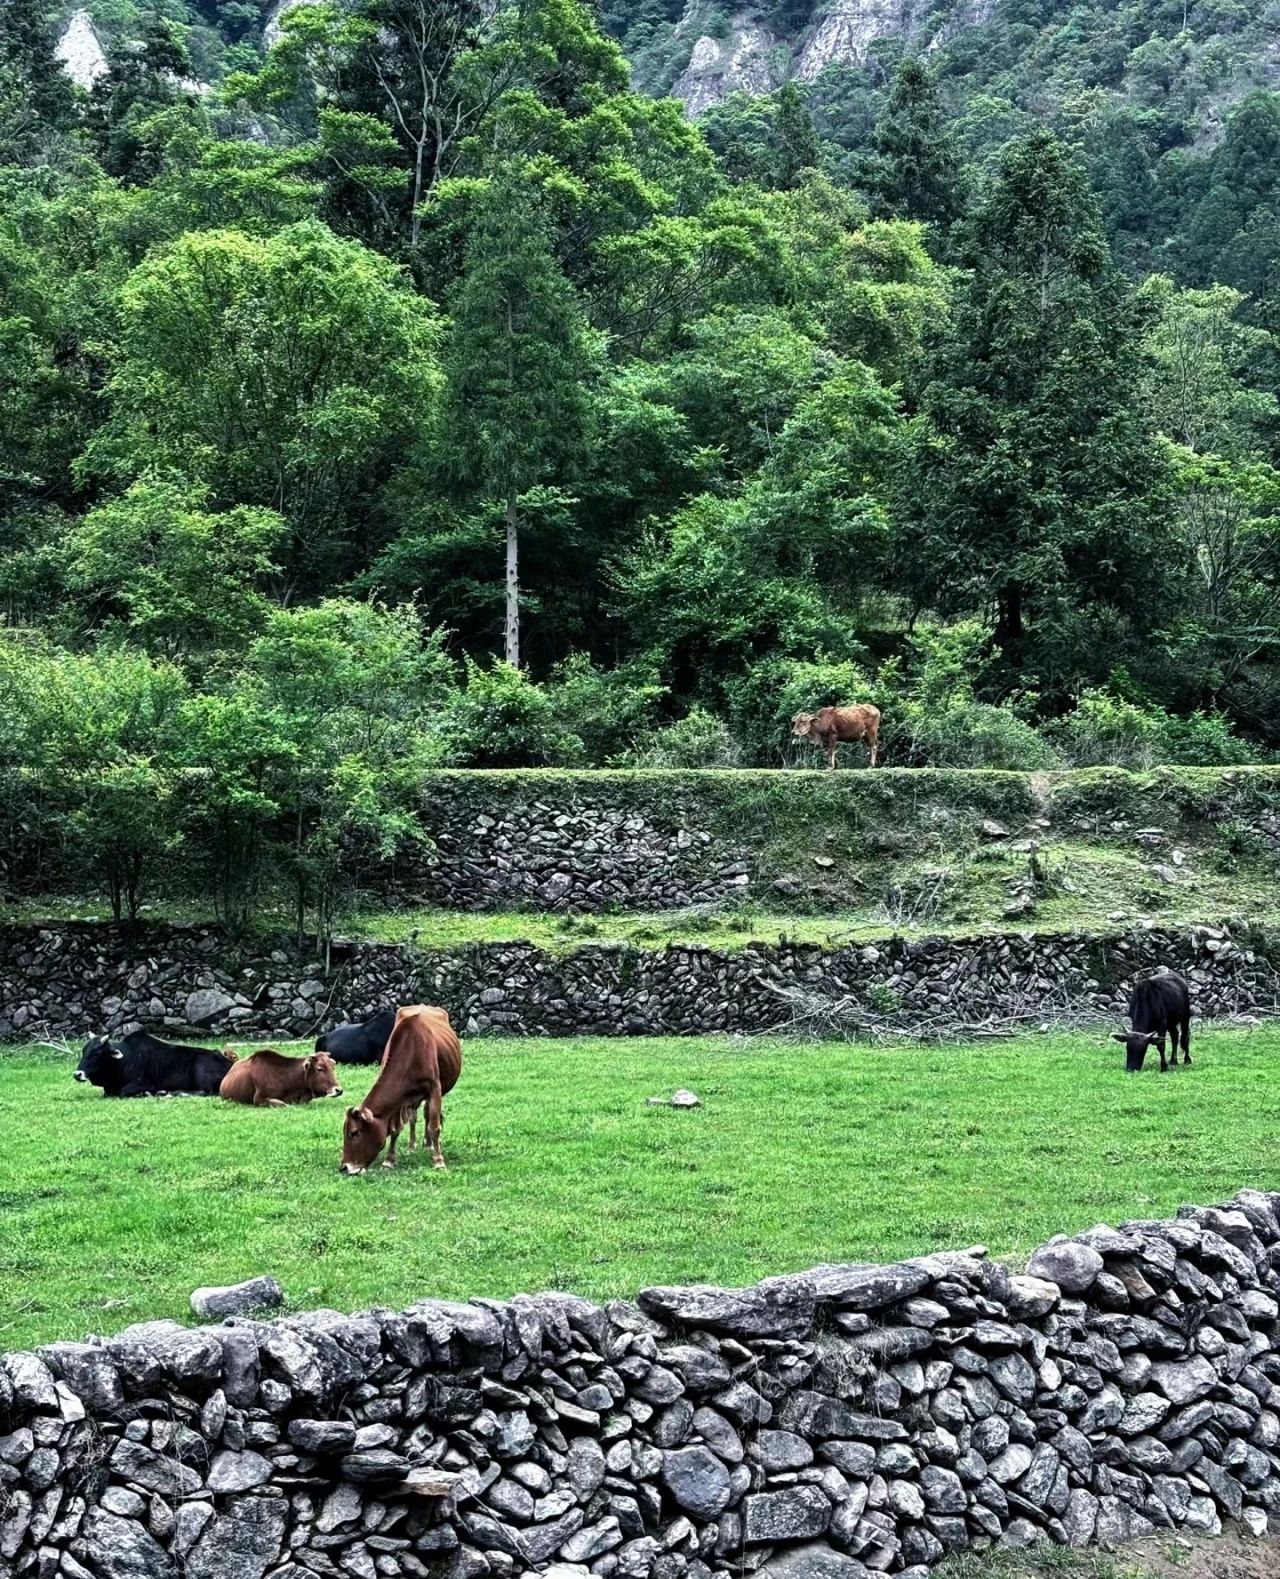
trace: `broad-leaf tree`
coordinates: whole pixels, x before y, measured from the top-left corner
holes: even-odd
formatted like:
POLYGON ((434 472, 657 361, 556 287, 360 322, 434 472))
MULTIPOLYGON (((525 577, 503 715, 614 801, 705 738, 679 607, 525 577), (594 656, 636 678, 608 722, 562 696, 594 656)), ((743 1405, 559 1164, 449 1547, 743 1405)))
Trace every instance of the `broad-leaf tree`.
POLYGON ((278 551, 280 597, 288 599, 320 588, 366 563, 385 528, 381 511, 385 480, 424 444, 437 406, 437 314, 388 260, 310 220, 264 240, 233 231, 190 232, 140 265, 122 288, 109 423, 89 449, 92 469, 127 483, 152 470, 204 490, 214 512, 245 504, 273 511, 287 522, 288 538, 278 551))

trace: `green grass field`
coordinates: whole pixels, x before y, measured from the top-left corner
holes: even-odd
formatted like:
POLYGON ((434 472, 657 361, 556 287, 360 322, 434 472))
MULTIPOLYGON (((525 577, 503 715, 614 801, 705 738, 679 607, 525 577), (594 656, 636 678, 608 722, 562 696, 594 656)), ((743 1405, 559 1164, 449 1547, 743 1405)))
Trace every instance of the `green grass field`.
MULTIPOLYGON (((341 1308, 554 1287, 603 1298, 662 1281, 741 1282, 831 1259, 885 1259, 978 1241, 1015 1258, 1050 1234, 1220 1199, 1242 1186, 1280 1187, 1279 1029, 1203 1031, 1191 1070, 1126 1078, 1121 1050, 1098 1035, 1047 1036, 967 1047, 879 1049, 757 1041, 480 1041, 467 1044, 462 1082, 446 1103, 446 1175, 413 1156, 397 1171, 348 1180, 337 1173, 342 1101, 289 1110, 250 1110, 207 1099, 110 1101, 72 1080, 68 1059, 41 1050, 0 1050, 0 1349, 111 1331, 141 1318, 186 1316, 192 1287, 275 1273, 294 1305, 341 1308), (690 1085, 705 1105, 689 1112, 646 1106, 645 1097, 690 1085)), ((364 1069, 347 1082, 348 1100, 372 1083, 364 1069)))

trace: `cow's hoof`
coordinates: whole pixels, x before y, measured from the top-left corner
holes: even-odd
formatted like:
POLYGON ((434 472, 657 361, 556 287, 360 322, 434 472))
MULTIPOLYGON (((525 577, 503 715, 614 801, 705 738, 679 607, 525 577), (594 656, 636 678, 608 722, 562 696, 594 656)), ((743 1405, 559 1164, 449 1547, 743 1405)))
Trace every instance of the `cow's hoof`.
POLYGON ((396 1167, 395 1161, 385 1160, 382 1164, 383 1169, 393 1171, 396 1167))
POLYGON ((438 1161, 433 1163, 434 1171, 448 1171, 444 1161, 438 1161))

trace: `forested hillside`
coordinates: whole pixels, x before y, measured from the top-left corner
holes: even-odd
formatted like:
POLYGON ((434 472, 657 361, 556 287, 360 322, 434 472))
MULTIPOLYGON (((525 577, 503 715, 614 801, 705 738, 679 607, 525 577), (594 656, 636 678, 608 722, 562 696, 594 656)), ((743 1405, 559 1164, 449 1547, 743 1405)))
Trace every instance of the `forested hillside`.
MULTIPOLYGON (((104 0, 94 11, 106 62, 86 90, 54 58, 71 8, 8 3, 0 12, 0 871, 5 883, 102 881, 126 910, 157 869, 200 868, 233 915, 281 876, 322 910, 353 843, 381 859, 414 838, 421 768, 435 764, 772 764, 805 759, 786 727, 795 710, 837 700, 876 700, 891 764, 1030 767, 1103 761, 1250 761, 1279 745, 1276 321, 1272 291, 1280 100, 1264 90, 1220 106, 1224 135, 1208 138, 1200 16, 1157 95, 1153 65, 1171 18, 1080 10, 1074 23, 1002 9, 916 60, 917 25, 858 60, 688 120, 677 102, 636 91, 624 53, 583 0, 358 0, 294 6, 104 0)), ((1240 17, 1244 54, 1262 70, 1264 17, 1240 17)), ((643 16, 605 15, 641 61, 643 16)))

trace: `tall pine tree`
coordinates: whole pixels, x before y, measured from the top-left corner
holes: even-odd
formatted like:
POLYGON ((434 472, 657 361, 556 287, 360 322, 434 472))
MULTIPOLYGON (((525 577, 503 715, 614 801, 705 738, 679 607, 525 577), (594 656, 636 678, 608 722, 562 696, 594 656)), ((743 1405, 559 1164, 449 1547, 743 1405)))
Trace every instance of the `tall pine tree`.
POLYGON ((782 189, 792 189, 799 185, 804 171, 819 167, 821 160, 821 145, 808 107, 794 82, 789 81, 780 88, 775 96, 774 134, 777 150, 777 186, 782 189))
POLYGON ((944 113, 933 78, 918 60, 908 58, 899 66, 883 112, 873 133, 873 151, 868 178, 880 210, 887 216, 931 223, 944 232, 962 213, 965 199, 962 167, 947 130, 944 113))
POLYGON ((503 506, 506 544, 505 659, 518 668, 521 659, 520 548, 521 497, 536 487, 554 484, 586 449, 590 419, 589 380, 593 364, 591 337, 577 296, 554 256, 545 220, 516 177, 497 178, 479 204, 466 246, 463 275, 451 299, 452 324, 446 360, 447 384, 445 429, 446 459, 451 472, 503 506))
POLYGON ((952 336, 937 356, 917 425, 909 477, 913 506, 901 562, 921 604, 959 611, 983 600, 994 608, 996 641, 1015 668, 1025 662, 1024 640, 1037 622, 1043 637, 1056 612, 1099 604, 1146 613, 1161 581, 1164 467, 1143 407, 1142 365, 1132 295, 1110 261, 1095 201, 1079 164, 1048 131, 1037 131, 1011 148, 973 226, 972 272, 957 304, 952 336))

